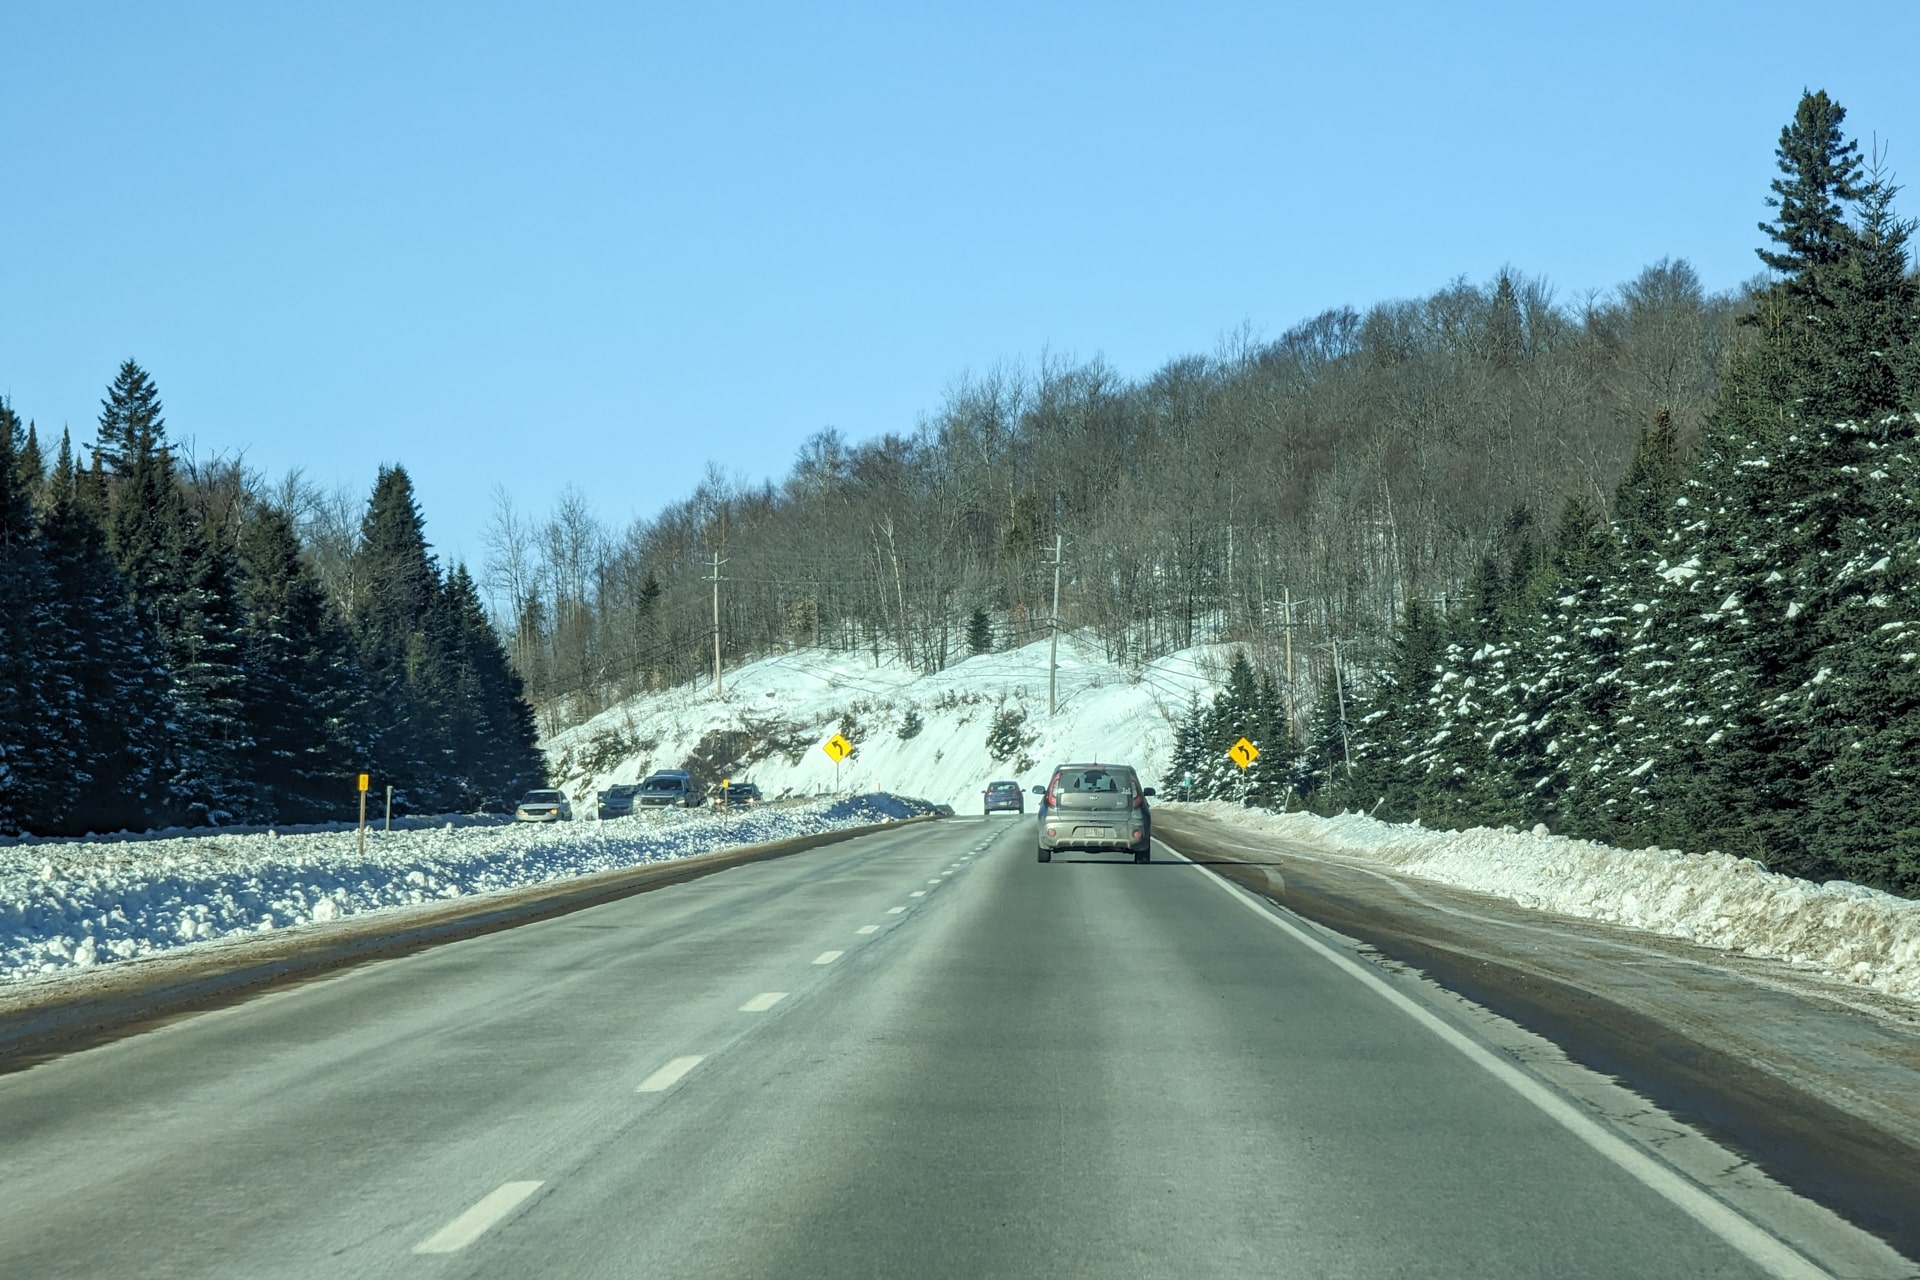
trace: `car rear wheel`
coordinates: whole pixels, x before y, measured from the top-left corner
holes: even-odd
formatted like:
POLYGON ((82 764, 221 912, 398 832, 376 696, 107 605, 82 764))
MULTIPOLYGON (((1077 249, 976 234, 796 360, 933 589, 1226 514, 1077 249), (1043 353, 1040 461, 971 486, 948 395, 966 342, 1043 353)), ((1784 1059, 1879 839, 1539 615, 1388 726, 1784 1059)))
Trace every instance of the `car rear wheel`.
POLYGON ((1048 863, 1051 861, 1052 851, 1043 848, 1038 851, 1038 861, 1041 863, 1048 863))
POLYGON ((1144 851, 1136 852, 1133 859, 1136 864, 1147 863, 1151 860, 1150 850, 1144 851))

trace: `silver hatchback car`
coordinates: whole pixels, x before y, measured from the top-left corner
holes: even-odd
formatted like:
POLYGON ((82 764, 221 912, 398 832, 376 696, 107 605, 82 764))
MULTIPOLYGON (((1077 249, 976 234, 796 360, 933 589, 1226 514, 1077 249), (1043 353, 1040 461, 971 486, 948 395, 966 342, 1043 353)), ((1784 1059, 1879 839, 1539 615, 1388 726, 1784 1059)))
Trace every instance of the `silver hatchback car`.
POLYGON ((1043 797, 1038 813, 1038 861, 1050 862, 1055 851, 1130 852, 1137 864, 1151 861, 1151 818, 1147 798, 1156 794, 1153 788, 1142 787, 1136 772, 1131 766, 1086 763, 1058 765, 1046 787, 1034 786, 1033 791, 1043 797))

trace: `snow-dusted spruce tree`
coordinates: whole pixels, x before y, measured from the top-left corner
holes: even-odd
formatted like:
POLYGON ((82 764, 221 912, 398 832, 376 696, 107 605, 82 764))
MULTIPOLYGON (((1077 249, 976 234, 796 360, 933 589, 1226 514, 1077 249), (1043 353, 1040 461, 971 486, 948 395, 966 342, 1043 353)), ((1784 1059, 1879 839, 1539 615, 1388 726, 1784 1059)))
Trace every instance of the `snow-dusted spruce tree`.
MULTIPOLYGON (((119 568, 138 607, 152 619, 168 681, 165 819, 182 823, 216 823, 258 817, 240 781, 244 756, 251 744, 241 710, 244 687, 234 569, 228 538, 211 538, 198 513, 190 509, 154 404, 129 439, 114 444, 126 466, 125 476, 110 488, 109 535, 119 568)), ((104 408, 101 422, 102 440, 112 437, 115 422, 129 415, 113 393, 104 408)))
POLYGON ((0 610, 0 832, 35 830, 66 810, 74 798, 76 767, 71 728, 76 708, 69 682, 59 665, 60 637, 51 605, 55 592, 33 516, 33 495, 17 454, 24 441, 19 421, 8 406, 0 403, 0 599, 6 602, 0 610))
POLYGON ((167 761, 168 682, 151 625, 129 598, 127 586, 107 550, 104 517, 107 507, 106 480, 103 470, 80 471, 73 458, 70 441, 64 434, 48 486, 42 525, 48 565, 57 589, 54 605, 61 644, 59 664, 65 693, 70 692, 76 708, 71 743, 77 755, 75 800, 66 814, 48 814, 34 829, 47 835, 145 828, 162 817, 167 761))
POLYGON ((1199 766, 1206 747, 1206 727, 1208 710, 1195 694, 1189 701, 1188 707, 1181 721, 1175 728, 1174 745, 1167 774, 1168 799, 1202 799, 1196 791, 1191 793, 1185 781, 1194 775, 1199 766))
POLYGON ((1451 620, 1427 690, 1424 717, 1432 728, 1424 741, 1413 745, 1408 764, 1418 772, 1416 792, 1422 820, 1460 828, 1491 820, 1504 811, 1493 753, 1495 735, 1513 722, 1515 683, 1508 664, 1517 658, 1510 636, 1510 614, 1516 610, 1531 561, 1521 512, 1509 515, 1508 530, 1515 553, 1511 567, 1489 552, 1476 569, 1461 616, 1451 620))
POLYGON ((1608 714, 1609 684, 1604 675, 1614 659, 1615 643, 1605 624, 1604 585, 1618 572, 1618 548, 1607 526, 1583 502, 1571 501, 1527 578, 1513 584, 1498 646, 1508 679, 1489 694, 1502 713, 1484 740, 1496 798, 1480 819, 1525 826, 1544 821, 1560 831, 1571 825, 1568 811, 1579 779, 1578 763, 1608 714))
POLYGON ((247 677, 241 708, 253 746, 244 762, 253 805, 279 821, 323 821, 343 814, 346 786, 362 756, 354 737, 359 723, 359 674, 344 627, 336 617, 314 572, 303 556, 291 516, 277 507, 255 503, 240 532, 239 595, 245 611, 240 640, 247 677))
POLYGON ((1892 185, 1876 171, 1862 191, 1860 224, 1844 258, 1823 272, 1822 287, 1831 304, 1830 322, 1814 335, 1822 377, 1817 398, 1836 407, 1853 406, 1858 414, 1820 433, 1819 459, 1833 471, 1827 484, 1835 497, 1831 542, 1823 556, 1804 562, 1790 585, 1811 632, 1810 671, 1798 688, 1775 699, 1768 709, 1799 742, 1797 770, 1805 785, 1806 863, 1862 882, 1920 892, 1920 654, 1920 451, 1912 408, 1920 399, 1920 287, 1908 270, 1910 225, 1891 216, 1892 185))
MULTIPOLYGON (((1638 671, 1612 765, 1633 782, 1621 823, 1626 832, 1688 847, 1719 847, 1803 875, 1847 874, 1858 858, 1831 828, 1836 754, 1855 751, 1826 687, 1841 670, 1865 676, 1898 654, 1868 660, 1861 650, 1888 642, 1874 619, 1895 606, 1898 594, 1875 586, 1917 527, 1901 487, 1899 453, 1910 433, 1911 377, 1914 304, 1905 270, 1904 230, 1889 216, 1884 185, 1860 186, 1858 158, 1837 131, 1844 112, 1821 95, 1807 95, 1781 142, 1780 221, 1771 232, 1784 251, 1762 255, 1786 276, 1756 298, 1752 339, 1731 363, 1692 471, 1675 500, 1656 573, 1666 585, 1644 601, 1646 621, 1629 652, 1638 671), (1845 200, 1869 196, 1858 230, 1840 217, 1845 200)), ((1907 784, 1891 773, 1861 773, 1840 764, 1854 802, 1881 823, 1911 808, 1907 784)), ((1901 742, 1905 712, 1881 690, 1859 687, 1849 709, 1901 742)))
MULTIPOLYGON (((1350 714, 1348 742, 1358 741, 1353 767, 1338 776, 1329 768, 1318 782, 1336 785, 1332 792, 1391 821, 1408 821, 1419 816, 1423 777, 1429 762, 1425 752, 1438 726, 1438 702, 1429 693, 1442 672, 1448 632, 1446 619, 1421 601, 1409 603, 1403 623, 1395 637, 1387 667, 1373 675, 1368 708, 1356 717, 1350 714)), ((1305 764, 1301 790, 1315 790, 1316 769, 1312 763, 1305 764)), ((1338 723, 1328 747, 1334 750, 1330 763, 1339 763, 1338 723)))
POLYGON ((1556 739, 1567 776, 1555 829, 1605 840, 1621 840, 1644 824, 1639 796, 1646 757, 1633 754, 1647 733, 1658 739, 1661 729, 1643 720, 1645 691, 1668 680, 1670 636, 1661 627, 1679 613, 1657 610, 1651 602, 1668 590, 1686 590, 1698 566, 1669 561, 1675 535, 1669 521, 1685 474, 1670 413, 1662 409, 1640 435, 1632 459, 1613 496, 1608 562, 1593 561, 1588 579, 1562 584, 1575 598, 1567 625, 1578 646, 1576 684, 1582 714, 1556 739))

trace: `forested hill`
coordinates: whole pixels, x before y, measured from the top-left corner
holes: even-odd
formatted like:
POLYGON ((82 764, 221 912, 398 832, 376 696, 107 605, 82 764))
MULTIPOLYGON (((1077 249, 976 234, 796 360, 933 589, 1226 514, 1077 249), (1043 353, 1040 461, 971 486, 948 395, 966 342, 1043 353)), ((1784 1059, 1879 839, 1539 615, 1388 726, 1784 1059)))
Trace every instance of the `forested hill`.
POLYGON ((377 793, 392 784, 401 809, 436 811, 505 805, 545 777, 529 706, 464 567, 442 572, 430 557, 407 475, 399 468, 383 469, 356 536, 317 547, 297 529, 299 485, 272 495, 234 464, 181 465, 169 446, 157 387, 144 370, 128 360, 103 400, 99 435, 83 463, 64 433, 50 465, 36 430, 0 402, 0 637, 0 833, 52 834, 185 824, 341 820, 355 812, 356 774, 368 772, 377 793))
POLYGON ((1545 283, 1510 271, 1483 285, 1455 283, 1425 298, 1327 312, 1266 343, 1240 336, 1214 355, 1175 360, 1143 380, 1127 380, 1099 360, 1002 367, 961 379, 915 428, 854 444, 830 430, 813 435, 779 483, 747 484, 714 471, 691 497, 625 530, 608 530, 576 496, 531 519, 502 494, 490 530, 487 581, 519 666, 555 732, 642 688, 696 677, 712 667, 713 584, 718 559, 721 646, 729 661, 814 642, 893 655, 930 672, 965 654, 968 622, 984 610, 998 647, 1044 636, 1051 615, 1058 541, 1062 622, 1124 661, 1150 658, 1201 640, 1242 639, 1276 672, 1291 601, 1298 701, 1325 687, 1331 640, 1363 661, 1381 657, 1409 602, 1459 601, 1483 556, 1513 530, 1551 523, 1570 494, 1604 510, 1642 432, 1662 410, 1682 443, 1699 433, 1749 297, 1710 296, 1684 261, 1657 263, 1607 297, 1556 298, 1545 283))
POLYGON ((1452 825, 1549 823, 1553 830, 1631 846, 1648 844, 1749 855, 1780 871, 1920 893, 1920 415, 1920 287, 1910 268, 1909 224, 1894 213, 1895 184, 1841 132, 1845 112, 1823 94, 1807 94, 1780 139, 1765 262, 1775 276, 1757 291, 1696 445, 1689 449, 1679 414, 1658 412, 1640 433, 1630 466, 1603 502, 1576 492, 1544 531, 1516 517, 1482 556, 1452 608, 1412 594, 1386 662, 1357 664, 1340 687, 1346 733, 1333 699, 1323 700, 1305 753, 1275 752, 1243 777, 1215 757, 1240 732, 1287 737, 1276 693, 1245 663, 1215 706, 1195 709, 1182 735, 1182 768, 1198 772, 1202 790, 1268 804, 1358 805, 1388 817, 1452 825))

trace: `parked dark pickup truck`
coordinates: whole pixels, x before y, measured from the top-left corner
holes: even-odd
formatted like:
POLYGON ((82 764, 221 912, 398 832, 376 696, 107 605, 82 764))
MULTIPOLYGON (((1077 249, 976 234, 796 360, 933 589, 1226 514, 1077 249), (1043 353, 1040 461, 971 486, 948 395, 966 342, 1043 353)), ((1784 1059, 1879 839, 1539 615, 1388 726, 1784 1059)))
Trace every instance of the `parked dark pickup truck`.
POLYGON ((704 794, 686 770, 661 770, 652 774, 641 783, 636 794, 636 802, 639 807, 696 807, 704 803, 704 794))

